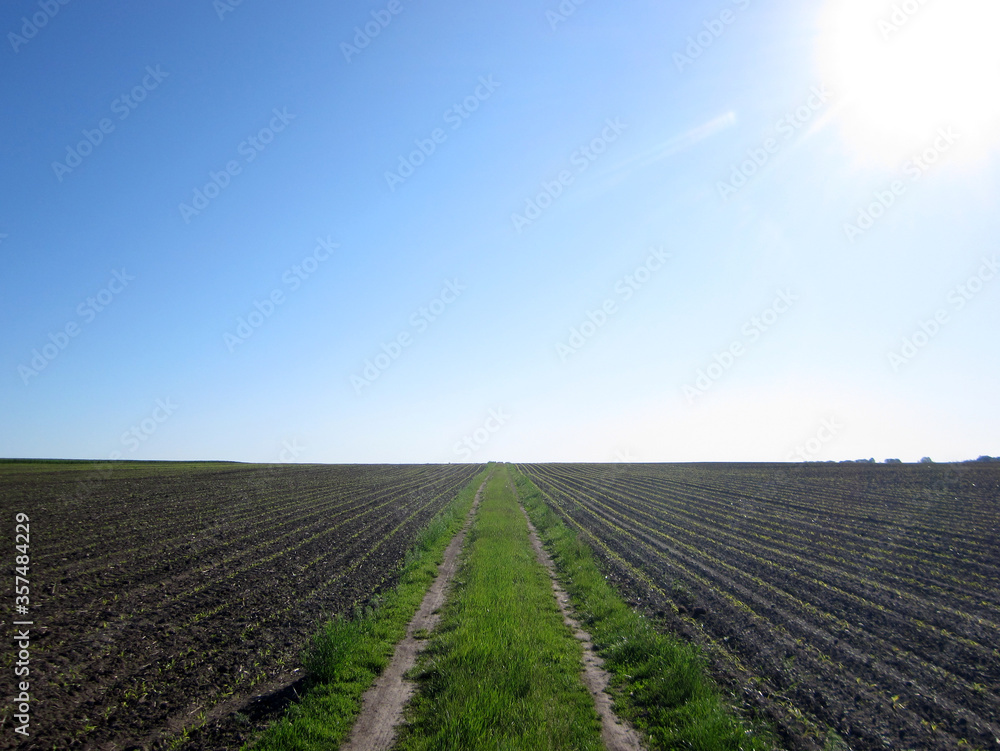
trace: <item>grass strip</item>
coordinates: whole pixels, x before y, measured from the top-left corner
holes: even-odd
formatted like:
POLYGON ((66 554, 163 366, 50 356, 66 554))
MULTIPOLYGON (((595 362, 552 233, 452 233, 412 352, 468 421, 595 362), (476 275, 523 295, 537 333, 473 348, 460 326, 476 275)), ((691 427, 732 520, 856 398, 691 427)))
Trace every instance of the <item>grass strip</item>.
POLYGON ((493 751, 512 749, 601 749, 600 723, 590 695, 581 682, 582 651, 580 646, 562 620, 546 570, 537 562, 529 540, 527 526, 512 491, 506 467, 490 479, 465 546, 464 558, 438 627, 417 668, 418 690, 396 748, 411 750, 486 749, 493 751))
POLYGON ((265 731, 255 740, 243 746, 243 751, 306 751, 336 748, 345 740, 361 708, 361 697, 388 664, 398 642, 405 636, 407 627, 435 577, 446 547, 465 521, 479 487, 494 467, 488 464, 421 532, 414 547, 408 552, 397 586, 384 594, 375 605, 349 618, 339 617, 330 621, 314 636, 303 655, 308 678, 308 688, 302 700, 289 708, 284 717, 265 731))
POLYGON ((656 630, 651 623, 626 604, 602 574, 590 548, 562 522, 530 479, 511 467, 519 497, 556 566, 561 584, 569 595, 583 626, 587 629, 612 678, 610 688, 617 714, 631 721, 646 736, 654 749, 703 751, 769 751, 777 746, 773 734, 767 727, 750 725, 730 706, 707 674, 706 664, 697 646, 656 630))

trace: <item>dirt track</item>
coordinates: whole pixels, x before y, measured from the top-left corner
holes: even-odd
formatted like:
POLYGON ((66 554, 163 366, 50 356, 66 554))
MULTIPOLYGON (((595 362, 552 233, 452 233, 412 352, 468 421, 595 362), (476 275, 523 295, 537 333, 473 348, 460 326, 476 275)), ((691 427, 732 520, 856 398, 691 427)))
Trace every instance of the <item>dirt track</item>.
POLYGON ((417 658, 426 645, 426 640, 417 638, 417 634, 432 632, 440 619, 439 610, 444 604, 450 584, 459 566, 459 557, 467 533, 479 505, 486 480, 478 490, 464 525, 447 546, 435 580, 426 593, 417 612, 407 627, 406 636, 398 644, 389 665, 363 697, 361 712, 346 743, 341 747, 341 751, 382 751, 390 748, 395 739, 397 727, 402 719, 404 709, 414 690, 414 684, 404 679, 405 674, 414 666, 417 658))
POLYGON ((614 711, 611 698, 606 691, 611 675, 603 669, 603 661, 596 651, 589 633, 584 631, 574 616, 569 596, 558 583, 554 563, 542 544, 535 528, 519 500, 519 505, 527 523, 530 540, 538 561, 548 572, 551 579, 553 591, 565 623, 573 632, 575 638, 581 642, 583 653, 582 680, 594 699, 596 709, 601 721, 601 736, 607 751, 643 751, 644 747, 639 733, 632 727, 620 719, 614 711))
MULTIPOLYGON (((458 569, 460 553, 486 483, 480 487, 465 523, 446 549, 439 573, 407 629, 406 637, 398 644, 390 664, 363 698, 363 708, 347 742, 341 747, 341 751, 386 751, 391 748, 396 736, 396 728, 402 720, 405 706, 413 694, 415 685, 403 678, 427 643, 414 635, 421 632, 429 633, 436 627, 440 617, 438 611, 444 604, 450 583, 458 569)), ((637 732, 619 719, 613 710, 611 699, 605 691, 610 679, 593 647, 590 637, 573 617, 569 597, 556 581, 555 569, 524 509, 519 503, 527 525, 532 546, 538 561, 549 573, 554 594, 565 622, 583 646, 582 679, 593 697, 602 726, 602 739, 608 751, 644 751, 637 732)))

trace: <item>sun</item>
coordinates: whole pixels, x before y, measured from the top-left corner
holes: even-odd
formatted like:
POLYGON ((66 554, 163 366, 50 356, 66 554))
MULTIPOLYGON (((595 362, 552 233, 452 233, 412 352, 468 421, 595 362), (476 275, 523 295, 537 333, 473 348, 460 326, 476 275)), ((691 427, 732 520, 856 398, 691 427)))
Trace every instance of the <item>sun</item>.
POLYGON ((829 0, 820 21, 818 52, 819 68, 838 101, 839 120, 844 137, 859 160, 893 166, 932 143, 939 128, 949 128, 958 133, 960 144, 954 155, 958 159, 979 161, 1000 147, 1000 21, 1000 2, 993 0, 829 0))

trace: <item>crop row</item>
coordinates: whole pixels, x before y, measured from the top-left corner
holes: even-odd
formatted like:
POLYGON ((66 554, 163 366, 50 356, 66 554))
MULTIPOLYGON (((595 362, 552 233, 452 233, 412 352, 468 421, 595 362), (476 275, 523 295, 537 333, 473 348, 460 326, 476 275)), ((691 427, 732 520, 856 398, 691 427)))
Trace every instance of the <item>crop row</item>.
POLYGON ((802 711, 813 728, 836 727, 860 749, 905 741, 905 748, 957 748, 962 741, 985 745, 996 733, 1000 671, 997 586, 996 513, 999 486, 996 470, 975 468, 962 478, 962 487, 948 487, 950 503, 938 502, 939 519, 924 513, 926 502, 941 494, 923 468, 895 469, 891 476, 880 467, 809 466, 796 483, 768 481, 784 469, 775 465, 531 465, 524 468, 557 511, 589 541, 610 572, 638 600, 655 610, 669 610, 676 623, 710 648, 725 671, 745 690, 753 680, 764 682, 766 696, 756 703, 776 717, 802 711), (900 556, 887 555, 881 537, 890 528, 900 556), (914 562, 926 572, 923 583, 910 574, 914 562), (970 530, 958 541, 951 530, 956 528, 970 530))
POLYGON ((236 701, 262 686, 294 681, 299 650, 321 620, 363 605, 391 583, 419 529, 474 476, 477 466, 268 466, 156 464, 124 464, 90 488, 85 498, 66 493, 94 473, 93 467, 62 466, 46 473, 12 464, 0 468, 4 504, 32 515, 33 617, 38 625, 32 660, 37 703, 51 713, 35 740, 47 748, 72 744, 159 747, 212 716, 213 709, 229 698, 236 701))

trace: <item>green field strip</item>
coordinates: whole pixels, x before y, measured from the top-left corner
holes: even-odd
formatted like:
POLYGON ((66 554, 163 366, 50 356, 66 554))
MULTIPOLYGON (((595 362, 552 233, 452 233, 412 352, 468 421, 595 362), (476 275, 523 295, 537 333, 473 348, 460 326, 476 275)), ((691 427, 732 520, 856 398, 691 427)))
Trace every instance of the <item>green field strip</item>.
POLYGON ((290 707, 285 716, 254 741, 244 746, 244 751, 328 751, 336 748, 346 738, 361 707, 361 697, 385 667, 434 578, 445 548, 464 523, 477 491, 494 467, 487 466, 468 483, 444 509, 431 520, 408 555, 397 585, 380 597, 376 605, 348 618, 339 618, 325 624, 314 637, 304 656, 309 678, 309 687, 303 699, 290 707))
POLYGON ((562 619, 548 574, 531 549, 527 526, 510 486, 506 467, 490 479, 467 542, 463 561, 440 623, 416 670, 418 689, 396 747, 400 749, 464 750, 498 750, 601 749, 600 722, 591 697, 581 680, 582 648, 562 619))

